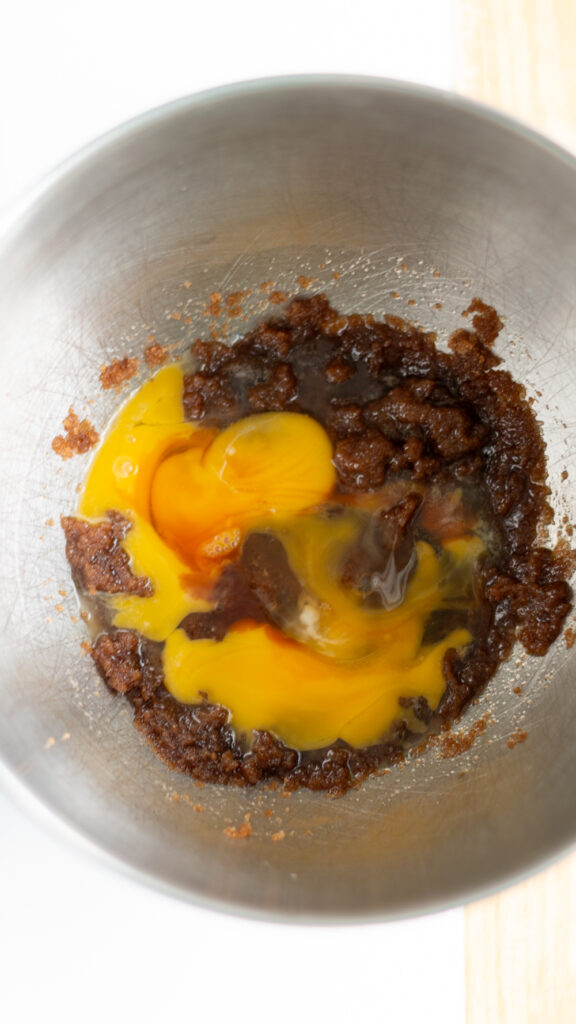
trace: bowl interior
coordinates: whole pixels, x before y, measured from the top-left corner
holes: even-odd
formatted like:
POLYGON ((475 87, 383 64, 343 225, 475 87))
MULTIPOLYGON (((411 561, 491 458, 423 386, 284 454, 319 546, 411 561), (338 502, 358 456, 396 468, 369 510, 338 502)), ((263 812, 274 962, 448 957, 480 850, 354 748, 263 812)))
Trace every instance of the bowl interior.
POLYGON ((189 897, 259 914, 318 918, 383 917, 431 909, 474 895, 551 857, 575 839, 575 651, 562 638, 545 658, 513 657, 462 721, 463 729, 489 713, 489 725, 467 753, 450 760, 431 750, 335 801, 309 793, 202 787, 160 765, 132 726, 129 708, 105 689, 80 645, 87 637, 69 579, 58 517, 71 511, 87 456, 62 462, 50 448, 71 405, 102 430, 119 399, 99 389, 99 369, 117 355, 141 355, 151 336, 178 352, 215 326, 235 338, 256 320, 275 311, 276 293, 323 290, 340 310, 407 316, 446 339, 474 295, 494 304, 506 321, 497 348, 516 378, 524 380, 546 435, 552 501, 561 530, 574 519, 576 454, 571 438, 574 424, 576 304, 576 166, 552 146, 477 107, 420 89, 367 80, 310 79, 253 84, 199 96, 152 113, 107 137, 71 163, 24 213, 0 249, 1 487, 1 615, 0 754, 10 769, 53 810, 103 849, 148 878, 189 897), (244 292, 241 317, 209 318, 210 294, 244 292), (249 813, 253 836, 244 842, 226 839, 224 827, 241 824, 249 813), (529 735, 511 750, 506 741, 518 727, 529 735))

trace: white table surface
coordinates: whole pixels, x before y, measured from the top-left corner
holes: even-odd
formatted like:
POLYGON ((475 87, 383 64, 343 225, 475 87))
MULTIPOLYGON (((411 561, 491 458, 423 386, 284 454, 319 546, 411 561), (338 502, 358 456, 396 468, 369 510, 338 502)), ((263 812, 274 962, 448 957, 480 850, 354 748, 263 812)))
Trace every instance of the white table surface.
MULTIPOLYGON (((383 925, 316 928, 265 923, 224 916, 182 903, 131 882, 15 805, 0 786, 0 1015, 5 1024, 36 1022, 196 1021, 273 1022, 366 1019, 385 1022, 399 1015, 403 1024, 422 1019, 460 1024, 465 1020, 464 912, 459 909, 422 919, 383 925)), ((45 173, 84 144, 121 121, 178 96, 231 81, 286 73, 343 72, 393 77, 451 88, 453 69, 452 0, 298 0, 279 6, 263 0, 194 4, 194 0, 165 0, 146 6, 131 0, 105 0, 89 5, 79 0, 22 0, 3 10, 0 27, 0 215, 8 214, 45 173)))

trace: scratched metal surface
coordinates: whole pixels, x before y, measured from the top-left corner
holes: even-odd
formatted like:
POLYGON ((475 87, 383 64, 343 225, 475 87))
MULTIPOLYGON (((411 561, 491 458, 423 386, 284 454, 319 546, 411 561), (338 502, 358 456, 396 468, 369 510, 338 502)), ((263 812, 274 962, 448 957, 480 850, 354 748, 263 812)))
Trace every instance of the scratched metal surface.
POLYGON ((71 510, 86 458, 61 462, 49 447, 71 405, 103 430, 119 399, 99 390, 98 369, 116 355, 141 355, 151 333, 178 352, 211 326, 204 313, 210 293, 252 289, 243 306, 248 319, 227 324, 231 339, 270 308, 262 281, 289 295, 299 290, 298 276, 311 277, 340 310, 403 314, 446 337, 473 295, 495 304, 507 322, 498 348, 533 397, 548 445, 550 479, 557 518, 575 518, 576 164, 547 143, 485 111, 439 93, 370 80, 333 79, 243 86, 183 101, 123 128, 79 157, 54 179, 7 235, 0 253, 0 473, 0 638, 0 750, 5 767, 63 820, 136 875, 184 896, 240 912, 307 919, 389 917, 447 905, 504 883, 555 855, 575 839, 576 695, 573 685, 575 652, 561 640, 545 659, 513 658, 462 722, 463 729, 490 712, 490 724, 468 753, 450 761, 431 751, 337 801, 304 792, 293 794, 199 787, 161 766, 132 728, 128 708, 105 690, 80 646, 86 635, 69 582, 58 518, 71 510), (244 842, 225 839, 223 828, 241 823, 249 813, 254 835, 244 842), (528 740, 510 750, 505 741, 518 728, 528 730, 528 740))

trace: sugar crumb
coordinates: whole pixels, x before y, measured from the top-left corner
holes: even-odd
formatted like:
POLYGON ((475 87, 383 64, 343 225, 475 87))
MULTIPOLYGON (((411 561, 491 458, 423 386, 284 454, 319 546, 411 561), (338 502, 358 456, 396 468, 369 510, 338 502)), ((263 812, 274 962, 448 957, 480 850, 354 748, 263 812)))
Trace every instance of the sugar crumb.
POLYGON ((307 290, 314 284, 315 278, 309 276, 301 275, 297 278, 297 282, 300 288, 307 290))
POLYGON ((518 727, 509 737, 506 744, 509 749, 512 749, 518 744, 525 742, 528 734, 526 730, 520 730, 518 727))
POLYGON ((56 436, 52 441, 52 450, 65 460, 79 454, 83 454, 90 450, 99 440, 99 434, 87 419, 80 420, 71 406, 69 412, 63 422, 65 434, 56 436))
POLYGON ((239 827, 229 826, 224 829, 224 833, 228 838, 235 839, 246 839, 253 835, 253 829, 250 823, 250 814, 247 813, 243 824, 239 827))
POLYGON ((212 318, 216 318, 220 317, 222 310, 222 294, 219 292, 214 292, 209 294, 209 301, 206 306, 205 315, 212 318))
POLYGON ((99 377, 101 385, 104 390, 108 390, 113 389, 120 390, 125 383, 135 376, 138 370, 138 359, 134 358, 125 357, 113 360, 110 364, 102 366, 99 377))
POLYGON ((166 346, 163 346, 156 342, 154 342, 147 347, 144 352, 144 358, 149 368, 155 368, 163 365, 168 360, 168 350, 166 346))
POLYGON ((252 289, 245 289, 247 290, 230 293, 226 297, 226 307, 228 316, 232 318, 240 317, 243 312, 242 306, 245 299, 252 294, 252 289))

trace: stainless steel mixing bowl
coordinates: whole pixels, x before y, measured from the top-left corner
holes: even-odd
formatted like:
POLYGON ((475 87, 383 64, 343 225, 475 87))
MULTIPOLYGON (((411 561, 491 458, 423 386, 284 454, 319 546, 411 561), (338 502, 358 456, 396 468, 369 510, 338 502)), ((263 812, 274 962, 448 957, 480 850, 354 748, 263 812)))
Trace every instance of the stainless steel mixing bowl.
POLYGON ((504 668, 462 722, 463 729, 490 713, 488 728, 460 758, 443 759, 433 750, 336 801, 315 794, 199 787, 160 764, 133 728, 126 704, 106 691, 80 646, 86 635, 70 585, 58 519, 72 508, 87 456, 61 461, 49 446, 71 405, 102 430, 119 399, 99 389, 99 367, 117 355, 141 355, 150 335, 181 349, 212 326, 205 313, 210 294, 252 289, 243 306, 248 319, 230 321, 230 337, 269 309, 264 281, 290 296, 305 284, 326 291, 338 309, 407 315, 446 338, 474 295, 494 304, 507 321, 498 349, 533 397, 547 439, 552 497, 559 519, 575 516, 576 449, 573 440, 576 385, 576 162, 531 132, 487 110, 449 95, 380 80, 313 77, 250 83, 199 95, 154 111, 105 137, 61 169, 13 224, 0 249, 1 613, 0 753, 10 772, 58 816, 138 876, 184 896, 234 911, 314 920, 382 918, 445 906, 492 889, 561 853, 576 837, 576 651, 561 639, 545 659, 517 656, 504 668), (222 831, 248 814, 254 831, 250 839, 230 840, 222 831), (507 739, 520 728, 528 740, 509 749, 507 739))

